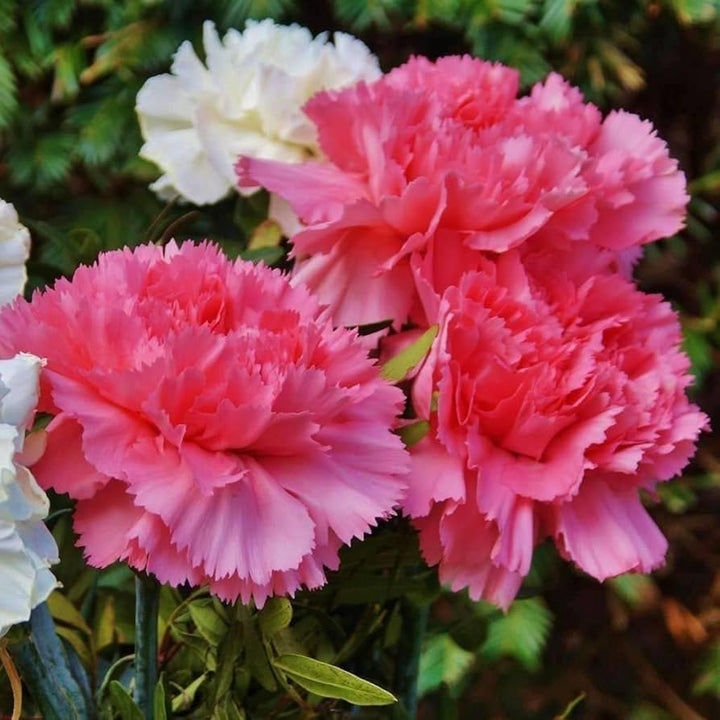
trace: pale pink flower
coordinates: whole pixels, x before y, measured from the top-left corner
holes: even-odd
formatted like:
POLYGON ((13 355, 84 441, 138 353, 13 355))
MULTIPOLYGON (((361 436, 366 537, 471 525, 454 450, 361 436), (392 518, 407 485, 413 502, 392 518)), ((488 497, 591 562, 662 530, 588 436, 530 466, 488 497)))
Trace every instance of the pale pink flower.
POLYGON ((404 508, 417 522, 425 559, 440 566, 440 578, 454 589, 469 588, 471 596, 509 606, 529 568, 535 545, 549 534, 563 554, 598 580, 629 571, 650 571, 663 561, 667 543, 641 503, 639 488, 652 492, 656 484, 678 474, 692 455, 698 434, 707 426, 707 418, 686 399, 685 390, 691 380, 676 314, 659 296, 643 294, 614 271, 611 253, 573 246, 570 253, 549 252, 545 249, 511 250, 492 259, 481 256, 473 269, 435 301, 426 283, 424 292, 428 315, 437 315, 440 325, 439 337, 414 382, 413 401, 420 418, 430 419, 430 433, 412 448, 412 481, 404 508))
POLYGON ((554 74, 533 89, 529 97, 516 100, 517 76, 512 70, 466 57, 448 57, 433 63, 418 57, 373 83, 316 95, 304 108, 317 127, 320 146, 328 160, 291 165, 276 161, 241 158, 237 167, 241 187, 260 184, 287 200, 305 226, 292 236, 296 280, 306 283, 333 310, 335 323, 353 325, 391 319, 397 329, 410 317, 417 321, 418 295, 412 280, 411 258, 428 254, 464 256, 466 250, 504 252, 541 233, 556 240, 583 241, 620 251, 671 234, 681 227, 687 198, 684 178, 649 124, 628 113, 612 113, 604 122, 596 107, 584 102, 580 93, 554 74))
POLYGON ((293 288, 279 271, 225 258, 214 245, 171 244, 165 249, 149 246, 104 254, 94 266, 79 268, 71 281, 59 280, 53 289, 16 303, 0 314, 0 352, 7 357, 20 348, 47 357, 40 408, 56 415, 47 429, 47 451, 33 470, 41 484, 76 498, 75 528, 90 564, 100 568, 119 560, 156 575, 161 582, 206 584, 223 599, 264 602, 266 596, 324 584, 324 567, 336 568, 338 547, 367 532, 378 519, 389 515, 404 494, 407 454, 392 428, 403 403, 402 393, 379 378, 378 371, 353 332, 333 329, 326 314, 303 287, 293 288))

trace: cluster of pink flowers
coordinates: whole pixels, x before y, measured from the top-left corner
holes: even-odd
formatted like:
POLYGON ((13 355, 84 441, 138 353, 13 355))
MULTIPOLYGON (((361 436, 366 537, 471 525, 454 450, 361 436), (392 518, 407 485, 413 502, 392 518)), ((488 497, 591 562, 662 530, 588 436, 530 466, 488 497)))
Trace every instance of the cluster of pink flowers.
POLYGON ((687 200, 684 177, 649 123, 625 112, 612 113, 603 121, 598 110, 554 73, 527 96, 518 100, 516 71, 467 57, 447 57, 434 64, 418 57, 372 84, 359 84, 343 91, 318 93, 305 108, 316 124, 319 142, 328 160, 295 165, 244 157, 237 163, 241 186, 261 184, 286 199, 306 226, 291 239, 298 263, 294 274, 332 308, 337 324, 354 325, 391 319, 398 329, 409 319, 418 324, 435 320, 422 317, 413 266, 426 260, 428 273, 454 283, 479 251, 501 253, 543 235, 549 248, 568 242, 588 242, 633 257, 638 245, 675 233, 682 225, 687 200))
POLYGON ((614 112, 606 117, 554 73, 518 100, 516 71, 467 57, 449 57, 433 62, 418 57, 373 83, 317 95, 306 105, 327 160, 296 165, 245 157, 237 165, 240 186, 261 184, 288 200, 304 225, 292 238, 295 282, 307 284, 331 309, 336 323, 351 325, 391 320, 394 330, 439 325, 439 335, 413 382, 412 397, 416 417, 429 421, 430 432, 411 449, 412 467, 404 510, 415 519, 426 560, 438 564, 442 581, 507 608, 529 570, 535 545, 550 535, 562 554, 599 580, 631 570, 648 571, 663 561, 667 542, 642 505, 639 493, 677 474, 688 461, 707 419, 684 395, 690 379, 676 315, 660 297, 639 292, 630 278, 642 244, 671 235, 682 227, 687 199, 684 177, 650 124, 627 112, 614 112))
POLYGON ((240 187, 262 186, 288 201, 301 224, 292 241, 293 277, 240 261, 231 262, 212 244, 138 248, 105 254, 94 266, 0 312, 0 357, 27 352, 46 358, 39 409, 55 415, 47 430, 47 452, 32 469, 41 485, 76 498, 75 527, 90 563, 100 568, 120 559, 171 584, 207 584, 221 598, 263 601, 270 595, 320 586, 338 562, 338 549, 401 507, 416 523, 424 555, 450 586, 507 607, 528 572, 536 543, 552 536, 562 554, 599 579, 632 570, 648 571, 662 562, 667 544, 638 494, 675 475, 686 465, 707 419, 684 394, 690 379, 676 315, 660 297, 639 292, 631 277, 642 244, 673 234, 682 227, 687 199, 683 175, 650 124, 621 111, 605 117, 556 74, 519 99, 517 71, 467 57, 447 57, 434 63, 418 57, 374 82, 316 94, 305 107, 325 158, 297 164, 241 156, 237 165, 240 187), (407 450, 396 433, 405 403, 404 393, 381 378, 366 339, 346 327, 389 320, 393 348, 437 324, 437 339, 411 381, 412 414, 427 423, 429 433, 407 450))

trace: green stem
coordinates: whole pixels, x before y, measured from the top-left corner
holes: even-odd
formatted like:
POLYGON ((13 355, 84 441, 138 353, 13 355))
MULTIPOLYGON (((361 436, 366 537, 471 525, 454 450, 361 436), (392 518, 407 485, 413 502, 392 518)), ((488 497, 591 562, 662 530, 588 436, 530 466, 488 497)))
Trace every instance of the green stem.
POLYGON ((135 646, 135 682, 134 695, 136 703, 143 713, 146 720, 153 720, 154 707, 153 699, 158 673, 157 659, 158 645, 158 617, 160 585, 155 578, 144 574, 138 574, 135 581, 136 597, 135 628, 136 635, 135 646))
POLYGON ((416 716, 418 703, 418 695, 417 691, 419 667, 422 645, 427 625, 429 613, 429 605, 419 606, 406 600, 403 606, 403 635, 398 650, 395 674, 395 687, 399 698, 410 720, 414 720, 416 716))

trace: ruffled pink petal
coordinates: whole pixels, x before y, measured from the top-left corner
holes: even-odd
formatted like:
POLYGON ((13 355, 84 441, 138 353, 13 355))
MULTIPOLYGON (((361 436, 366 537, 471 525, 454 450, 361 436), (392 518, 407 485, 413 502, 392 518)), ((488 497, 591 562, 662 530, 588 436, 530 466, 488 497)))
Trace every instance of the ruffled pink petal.
POLYGON ((540 501, 549 501, 573 495, 581 484, 585 470, 590 466, 584 454, 589 446, 602 442, 617 413, 617 408, 612 408, 591 419, 577 424, 560 434, 549 447, 545 457, 541 462, 514 454, 497 447, 481 436, 473 435, 468 441, 470 463, 475 467, 482 468, 482 472, 495 483, 502 484, 515 493, 540 501))
POLYGON ((557 505, 555 509, 554 533, 557 541, 564 553, 586 572, 600 581, 630 571, 649 572, 663 563, 667 547, 667 541, 644 508, 635 488, 624 490, 613 488, 599 480, 589 480, 571 501, 557 505))
POLYGON ((83 499, 92 497, 96 491, 110 481, 110 477, 100 472, 88 462, 82 448, 82 427, 67 414, 61 413, 54 418, 46 428, 47 438, 46 447, 43 456, 32 466, 32 471, 39 484, 45 489, 51 488, 60 493, 69 493, 73 498, 83 499))
POLYGON ((403 510, 412 517, 421 517, 428 514, 433 504, 448 499, 459 501, 465 500, 465 469, 463 459, 449 453, 433 436, 432 431, 419 442, 412 446, 410 455, 411 459, 411 467, 409 487, 407 496, 403 503, 403 510))
POLYGON ((228 492, 217 492, 210 496, 203 496, 194 491, 184 495, 185 510, 181 513, 163 518, 169 526, 172 539, 180 549, 187 549, 192 565, 201 565, 207 574, 214 577, 222 577, 234 573, 260 584, 267 583, 273 570, 283 571, 297 568, 303 557, 311 552, 314 546, 314 525, 304 504, 284 490, 265 470, 260 464, 247 458, 249 473, 228 492))
POLYGON ((85 548, 85 557, 92 566, 102 568, 107 566, 118 560, 128 558, 131 536, 136 525, 143 520, 144 510, 134 504, 123 483, 116 481, 111 481, 98 490, 90 499, 81 499, 77 503, 74 515, 74 529, 79 536, 77 544, 85 548))
POLYGON ((329 253, 316 255, 296 265, 292 282, 305 284, 316 294, 322 303, 332 306, 334 324, 346 326, 355 326, 392 320, 395 327, 400 327, 407 317, 414 299, 414 287, 410 268, 405 264, 400 264, 378 276, 378 268, 393 254, 396 240, 392 237, 384 239, 376 238, 373 243, 364 243, 361 238, 364 232, 356 230, 337 243, 329 253))
POLYGON ((365 196, 365 188, 358 179, 339 170, 329 163, 312 162, 293 164, 241 156, 235 167, 240 187, 252 187, 260 185, 286 200, 303 222, 308 224, 327 221, 337 214, 342 206, 365 196))

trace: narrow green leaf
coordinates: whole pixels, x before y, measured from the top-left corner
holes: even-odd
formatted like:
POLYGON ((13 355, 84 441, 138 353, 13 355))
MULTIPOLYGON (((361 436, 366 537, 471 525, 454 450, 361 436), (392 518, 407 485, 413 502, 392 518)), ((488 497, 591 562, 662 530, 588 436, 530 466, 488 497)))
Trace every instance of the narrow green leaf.
POLYGON ((143 715, 141 711, 123 685, 117 681, 112 681, 108 687, 109 697, 114 709, 120 716, 122 720, 144 720, 143 715))
POLYGON ((164 682, 164 678, 161 676, 155 688, 153 701, 154 709, 154 720, 168 720, 168 706, 164 682))
POLYGON ((90 649, 80 633, 73 629, 60 625, 56 625, 56 631, 58 635, 68 642, 82 662, 84 668, 88 669, 92 667, 93 663, 93 658, 90 649))
POLYGON ((90 636, 92 632, 85 619, 76 607, 59 591, 54 591, 47 600, 48 607, 54 620, 58 621, 75 628, 90 636))
POLYGON ((67 650, 56 631, 55 625, 45 602, 34 609, 31 615, 29 626, 29 634, 24 642, 14 644, 9 649, 14 661, 40 707, 42 714, 48 718, 70 719, 87 717, 89 713, 88 701, 77 679, 67 650))
POLYGON ((207 679, 207 673, 204 673, 182 690, 180 694, 172 699, 171 707, 172 711, 171 716, 173 716, 177 713, 187 710, 191 707, 198 691, 207 679))
POLYGON ((231 690, 234 677, 234 671, 236 667, 241 648, 241 642, 239 637, 240 625, 234 625, 229 631, 221 642, 218 648, 217 659, 217 667, 214 679, 214 693, 215 703, 219 703, 231 690))
POLYGON ((438 333, 438 325, 433 325, 413 343, 404 349, 389 361, 382 367, 381 374, 383 378, 391 382, 398 382, 404 379, 411 370, 423 360, 429 351, 438 333))
POLYGON ((266 649, 257 631, 253 618, 248 615, 243 620, 243 638, 245 650, 246 663, 251 673, 266 690, 273 693, 277 688, 277 682, 269 662, 266 649))
POLYGON ((311 658, 293 654, 287 654, 274 659, 273 663, 275 667, 287 674, 291 679, 306 690, 322 697, 342 699, 356 705, 387 705, 398 701, 390 692, 374 684, 337 667, 311 658))
POLYGON ((116 619, 115 598, 111 595, 106 595, 103 600, 99 602, 93 629, 94 633, 94 645, 97 651, 99 651, 115 643, 115 631, 116 619))

